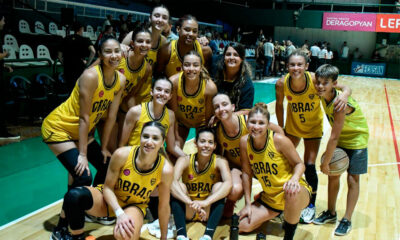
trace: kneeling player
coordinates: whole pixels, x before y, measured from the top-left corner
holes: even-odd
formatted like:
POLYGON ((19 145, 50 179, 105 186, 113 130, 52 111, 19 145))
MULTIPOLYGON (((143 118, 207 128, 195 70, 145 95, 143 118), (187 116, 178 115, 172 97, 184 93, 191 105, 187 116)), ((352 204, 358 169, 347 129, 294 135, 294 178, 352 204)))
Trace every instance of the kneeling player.
POLYGON ((230 192, 232 185, 232 180, 227 160, 213 153, 216 147, 215 134, 211 129, 204 128, 197 131, 196 144, 198 152, 186 157, 180 157, 177 161, 175 165, 174 179, 171 190, 173 197, 171 204, 177 230, 178 240, 188 240, 186 231, 185 220, 200 221, 207 222, 206 230, 201 240, 212 239, 215 230, 222 216, 224 205, 224 199, 230 192))

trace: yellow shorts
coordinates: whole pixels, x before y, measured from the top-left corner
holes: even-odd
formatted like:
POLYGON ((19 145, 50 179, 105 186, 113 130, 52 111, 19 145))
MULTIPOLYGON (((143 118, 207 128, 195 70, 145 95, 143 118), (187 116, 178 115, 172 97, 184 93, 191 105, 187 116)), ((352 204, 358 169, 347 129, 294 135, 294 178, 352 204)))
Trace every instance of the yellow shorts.
POLYGON ((42 138, 45 143, 57 143, 70 141, 74 141, 71 136, 67 132, 59 131, 55 130, 46 120, 43 122, 41 129, 41 134, 42 138))
MULTIPOLYGON (((146 214, 146 210, 148 206, 148 204, 134 204, 136 203, 127 204, 123 202, 119 199, 117 197, 118 202, 122 209, 125 209, 130 207, 134 207, 138 208, 141 212, 144 218, 146 214)), ((110 217, 115 217, 115 214, 113 209, 107 203, 107 216, 110 217)), ((98 189, 102 194, 103 192, 103 184, 101 184, 96 187, 96 189, 98 189)))

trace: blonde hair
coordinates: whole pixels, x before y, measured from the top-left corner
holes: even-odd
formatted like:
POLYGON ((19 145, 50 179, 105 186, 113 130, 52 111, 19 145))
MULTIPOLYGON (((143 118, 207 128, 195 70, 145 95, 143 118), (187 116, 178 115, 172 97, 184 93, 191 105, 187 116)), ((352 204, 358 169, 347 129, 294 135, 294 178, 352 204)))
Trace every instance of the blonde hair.
POLYGON ((270 121, 270 114, 268 110, 268 105, 266 103, 262 102, 258 102, 253 106, 248 115, 249 117, 249 119, 253 115, 257 113, 261 113, 263 115, 267 118, 268 122, 270 121))

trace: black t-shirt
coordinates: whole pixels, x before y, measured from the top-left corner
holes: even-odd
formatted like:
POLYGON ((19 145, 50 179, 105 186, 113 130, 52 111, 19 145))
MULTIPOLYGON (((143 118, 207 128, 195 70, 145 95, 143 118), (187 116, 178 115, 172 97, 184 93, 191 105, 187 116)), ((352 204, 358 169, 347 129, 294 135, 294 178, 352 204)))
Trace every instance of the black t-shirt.
POLYGON ((92 43, 89 38, 84 37, 77 34, 73 34, 64 38, 63 43, 61 47, 63 54, 64 61, 64 65, 84 65, 83 61, 82 60, 88 56, 89 52, 89 48, 92 44, 92 43))

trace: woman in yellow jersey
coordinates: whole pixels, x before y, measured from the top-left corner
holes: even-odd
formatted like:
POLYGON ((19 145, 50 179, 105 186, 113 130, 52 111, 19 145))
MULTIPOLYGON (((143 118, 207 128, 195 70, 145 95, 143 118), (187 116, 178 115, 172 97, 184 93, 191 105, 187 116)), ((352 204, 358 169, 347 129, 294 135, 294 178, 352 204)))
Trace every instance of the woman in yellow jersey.
POLYGON ((168 77, 170 77, 182 70, 184 56, 191 51, 196 51, 199 55, 202 61, 202 63, 208 70, 211 63, 212 51, 209 46, 204 46, 199 43, 197 39, 198 33, 198 23, 195 17, 191 15, 186 15, 179 19, 177 24, 179 36, 179 39, 171 41, 170 43, 165 45, 159 50, 157 58, 157 65, 155 70, 155 74, 160 75, 165 75, 168 77))
POLYGON ((357 202, 359 194, 360 180, 360 174, 367 174, 368 162, 368 153, 367 149, 368 145, 369 132, 367 122, 358 104, 354 99, 350 97, 345 109, 338 111, 334 110, 333 102, 343 93, 335 88, 337 84, 337 80, 339 72, 337 68, 328 64, 319 67, 316 72, 316 87, 324 108, 327 117, 332 128, 330 137, 328 141, 325 153, 325 159, 321 166, 321 171, 328 176, 328 209, 320 214, 318 218, 314 219, 314 224, 323 224, 329 222, 336 222, 337 217, 336 210, 336 202, 340 184, 340 176, 329 176, 329 164, 336 147, 343 149, 347 154, 350 159, 347 178, 348 186, 346 209, 344 216, 335 230, 335 234, 340 236, 345 235, 351 230, 351 218, 357 202))
MULTIPOLYGON (((233 183, 232 189, 227 198, 224 211, 224 217, 230 217, 233 213, 235 202, 243 196, 243 191, 241 175, 240 146, 239 148, 240 138, 248 133, 246 124, 247 116, 234 111, 235 109, 235 105, 231 103, 229 96, 223 93, 220 93, 213 97, 213 105, 216 119, 218 119, 216 134, 216 140, 218 147, 219 153, 227 159, 229 163, 231 171, 233 183)), ((269 123, 269 128, 272 128, 276 132, 283 133, 283 129, 273 123, 269 123)))
POLYGON ((177 123, 175 120, 175 116, 174 112, 166 107, 167 102, 171 99, 172 93, 172 82, 166 78, 158 78, 153 83, 152 89, 150 93, 152 97, 152 100, 133 107, 129 110, 126 116, 122 131, 121 138, 119 142, 120 147, 127 145, 131 146, 136 145, 140 142, 140 133, 144 124, 149 121, 158 121, 166 128, 167 134, 167 151, 173 155, 175 159, 185 155, 182 149, 175 144, 175 130, 177 127, 177 123))
MULTIPOLYGON (((69 175, 68 188, 80 186, 86 186, 92 184, 92 178, 88 164, 88 160, 98 169, 94 184, 103 183, 107 169, 108 163, 105 158, 111 155, 105 147, 107 143, 112 128, 115 122, 117 112, 125 82, 125 77, 116 70, 121 58, 121 51, 120 44, 115 39, 109 38, 101 42, 99 55, 101 60, 101 64, 88 69, 80 76, 70 97, 46 117, 42 125, 42 136, 43 140, 49 147, 68 171, 69 175), (101 148, 96 141, 88 141, 89 132, 91 132, 107 110, 109 111, 105 125, 105 129, 101 139, 104 144, 101 148)), ((65 222, 60 221, 53 233, 53 239, 58 239, 60 234, 65 230, 65 222)), ((61 216, 65 216, 62 212, 61 216)))
POLYGON ((188 135, 190 128, 196 128, 207 125, 213 113, 212 98, 217 93, 217 89, 210 77, 206 69, 202 65, 201 58, 198 53, 194 51, 190 51, 183 57, 183 71, 174 75, 170 79, 173 84, 173 92, 171 100, 169 102, 170 109, 175 113, 178 124, 178 133, 176 137, 178 144, 182 149, 188 135))
POLYGON ((247 123, 249 134, 242 137, 240 141, 240 146, 242 165, 242 173, 243 185, 245 196, 245 207, 239 212, 240 217, 239 228, 239 232, 250 232, 257 228, 265 222, 277 216, 284 211, 284 220, 285 240, 293 239, 300 216, 301 210, 307 206, 310 200, 311 188, 302 177, 305 167, 291 141, 282 134, 274 132, 268 129, 269 119, 269 114, 266 103, 257 103, 250 111, 247 123), (258 199, 251 203, 250 197, 252 188, 252 177, 255 176, 260 183, 263 190, 258 199))
POLYGON ((215 134, 213 130, 208 128, 202 128, 197 131, 195 142, 198 152, 189 156, 181 157, 176 161, 174 172, 174 178, 171 189, 173 197, 171 200, 171 207, 174 217, 177 230, 177 240, 188 240, 186 230, 186 220, 199 221, 207 222, 206 230, 203 237, 199 239, 206 240, 211 240, 218 224, 222 216, 224 206, 224 199, 229 193, 232 186, 232 181, 228 163, 225 159, 215 154, 214 151, 216 147, 215 134))
POLYGON ((140 235, 140 231, 146 211, 147 206, 151 192, 158 188, 159 196, 159 200, 158 211, 163 212, 160 216, 161 239, 167 239, 167 228, 170 215, 170 208, 169 204, 170 196, 170 189, 173 178, 173 167, 166 157, 163 147, 166 131, 164 127, 158 122, 153 121, 144 124, 141 134, 140 146, 135 146, 123 147, 116 150, 112 156, 104 185, 100 185, 97 187, 79 187, 72 189, 65 195, 63 208, 66 214, 66 219, 72 232, 64 235, 71 235, 75 238, 61 238, 64 239, 85 239, 84 234, 84 226, 85 212, 91 215, 100 217, 109 216, 117 216, 116 224, 113 232, 116 239, 139 239, 140 235))
MULTIPOLYGON (((302 213, 301 223, 311 223, 315 215, 315 205, 318 182, 318 177, 316 172, 315 163, 318 152, 323 129, 323 114, 320 105, 320 99, 314 86, 315 80, 315 74, 307 71, 308 67, 308 58, 306 54, 300 50, 296 50, 288 57, 288 71, 290 72, 278 80, 276 84, 276 114, 279 126, 284 127, 286 135, 293 143, 297 147, 302 137, 304 141, 304 162, 306 167, 305 174, 307 182, 312 186, 313 192, 310 204, 302 213), (283 103, 285 96, 287 101, 286 116, 286 121, 284 125, 284 110, 283 103)), ((339 86, 344 89, 344 94, 337 99, 335 103, 337 109, 343 109, 346 105, 348 96, 350 96, 350 89, 344 86, 339 86)))
POLYGON ((254 97, 254 86, 252 80, 251 68, 245 59, 245 48, 242 44, 234 43, 230 43, 225 48, 222 59, 218 64, 216 74, 214 80, 218 89, 218 92, 227 94, 235 106, 235 111, 242 111, 239 113, 245 113, 246 115, 253 105, 254 97))

